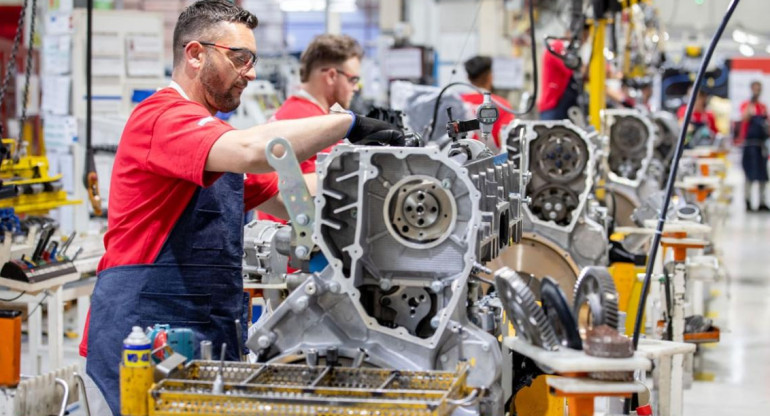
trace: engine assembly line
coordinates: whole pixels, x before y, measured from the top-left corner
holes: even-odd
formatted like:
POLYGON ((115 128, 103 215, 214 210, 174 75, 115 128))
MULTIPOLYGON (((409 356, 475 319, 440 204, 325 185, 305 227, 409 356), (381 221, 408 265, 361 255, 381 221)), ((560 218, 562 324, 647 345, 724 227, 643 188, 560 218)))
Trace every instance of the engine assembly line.
MULTIPOLYGON (((745 331, 761 342, 767 334, 755 328, 766 310, 767 275, 745 276, 763 267, 763 256, 735 255, 735 242, 765 232, 768 120, 759 75, 770 72, 770 58, 742 59, 717 49, 740 0, 723 1, 726 11, 678 56, 674 51, 679 6, 652 0, 399 0, 253 1, 249 0, 36 2, 23 0, 1 9, 20 13, 7 46, 0 42, 0 139, 0 250, 0 415, 332 415, 539 416, 760 414, 763 384, 748 385, 745 331), (734 370, 745 396, 724 380, 722 365, 734 370), (738 163, 744 169, 745 189, 741 194, 734 179, 738 163), (745 197, 746 215, 734 216, 740 194, 745 197), (759 206, 754 210, 754 181, 759 183, 759 206), (723 109, 716 118, 706 105, 723 109)), ((744 31, 742 14, 731 36, 741 54, 765 40, 744 31)))

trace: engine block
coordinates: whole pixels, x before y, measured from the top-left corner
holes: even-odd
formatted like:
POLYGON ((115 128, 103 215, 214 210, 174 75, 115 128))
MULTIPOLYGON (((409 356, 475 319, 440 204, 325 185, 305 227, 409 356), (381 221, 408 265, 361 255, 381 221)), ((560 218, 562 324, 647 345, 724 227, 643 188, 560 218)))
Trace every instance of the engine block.
POLYGON ((502 414, 504 399, 500 380, 503 357, 496 333, 471 322, 468 315, 469 279, 513 242, 521 226, 524 173, 506 154, 495 156, 478 141, 462 140, 443 149, 433 146, 421 148, 375 147, 339 145, 328 155, 319 156, 317 164, 318 183, 312 239, 329 265, 316 272, 301 274, 305 279, 284 301, 252 327, 247 345, 262 361, 285 362, 303 361, 311 350, 323 357, 330 350, 341 359, 377 367, 410 370, 453 370, 459 362, 472 358, 476 364, 469 370, 468 385, 488 388, 489 394, 481 403, 490 414, 502 414))

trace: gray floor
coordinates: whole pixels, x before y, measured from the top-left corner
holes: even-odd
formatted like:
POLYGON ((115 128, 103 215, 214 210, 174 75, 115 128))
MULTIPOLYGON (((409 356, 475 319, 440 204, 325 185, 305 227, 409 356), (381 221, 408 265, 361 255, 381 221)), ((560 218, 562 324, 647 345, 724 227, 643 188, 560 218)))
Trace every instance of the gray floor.
MULTIPOLYGON (((727 294, 723 291, 715 303, 716 321, 722 327, 721 342, 713 347, 704 348, 702 353, 704 376, 713 377, 713 381, 696 381, 691 389, 684 393, 685 415, 709 416, 713 415, 748 416, 767 414, 770 406, 770 266, 770 214, 746 213, 743 200, 742 175, 734 168, 728 180, 736 185, 735 197, 723 240, 719 245, 723 254, 723 260, 731 276, 729 288, 730 300, 726 299, 727 294)), ((739 166, 738 161, 733 158, 733 166, 739 166)))
MULTIPOLYGON (((723 254, 722 258, 731 276, 729 285, 715 288, 720 292, 714 300, 712 309, 716 312, 715 321, 722 329, 722 339, 719 344, 702 347, 702 376, 712 381, 696 381, 690 390, 685 391, 684 401, 685 407, 684 415, 712 416, 750 416, 767 414, 770 407, 770 266, 770 214, 746 214, 743 201, 742 176, 735 167, 727 180, 736 186, 735 198, 731 215, 727 222, 723 240, 718 244, 723 254)), ((78 361, 77 355, 74 351, 76 340, 68 340, 64 343, 73 349, 65 353, 65 361, 69 363, 78 361)), ((22 358, 23 372, 29 373, 28 366, 24 365, 28 360, 22 358)), ((82 409, 74 409, 73 415, 83 415, 82 409)), ((734 158, 733 166, 740 166, 734 158)))

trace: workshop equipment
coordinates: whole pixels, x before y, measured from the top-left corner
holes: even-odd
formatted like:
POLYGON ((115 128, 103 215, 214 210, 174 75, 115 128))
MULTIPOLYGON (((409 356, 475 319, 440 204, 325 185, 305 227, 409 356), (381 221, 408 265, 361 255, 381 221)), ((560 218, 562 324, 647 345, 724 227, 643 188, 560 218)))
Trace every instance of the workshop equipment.
POLYGON ((484 391, 466 386, 468 365, 460 362, 455 372, 431 371, 405 371, 386 369, 296 365, 282 364, 252 364, 228 361, 196 361, 189 363, 181 374, 155 384, 148 394, 152 397, 149 412, 151 416, 170 415, 220 414, 300 415, 335 414, 422 415, 449 415, 458 407, 475 406, 484 391), (219 394, 212 391, 212 384, 221 372, 224 392, 219 394))
MULTIPOLYGON (((19 139, 4 138, 2 122, 0 127, 0 178, 2 182, 5 198, 0 199, 0 208, 14 208, 16 213, 36 215, 46 213, 50 210, 66 205, 80 204, 79 200, 68 200, 67 194, 62 188, 61 179, 62 175, 50 176, 48 159, 45 155, 45 145, 43 140, 36 144, 38 154, 28 154, 27 150, 32 141, 23 137, 27 115, 27 99, 29 92, 32 63, 32 41, 26 51, 23 88, 19 92, 22 96, 21 114, 19 114, 19 139)), ((0 104, 7 91, 17 60, 16 56, 21 46, 24 29, 25 13, 31 12, 28 36, 31 40, 36 37, 35 26, 36 0, 25 1, 21 10, 11 52, 0 89, 0 104)))
POLYGON ((15 386, 20 382, 21 350, 21 311, 15 310, 2 310, 0 313, 0 337, 3 341, 0 344, 0 386, 7 387, 15 386))
POLYGON ((175 352, 190 358, 194 357, 194 349, 195 335, 191 329, 187 328, 172 328, 167 324, 155 324, 154 327, 147 329, 146 333, 151 342, 153 352, 152 356, 153 362, 157 364, 170 356, 167 349, 162 347, 167 346, 175 352))
POLYGON ((142 416, 147 414, 147 402, 146 398, 147 392, 154 380, 154 371, 150 360, 151 348, 151 342, 140 327, 134 326, 131 333, 124 341, 123 359, 120 365, 120 396, 121 414, 125 416, 142 416))

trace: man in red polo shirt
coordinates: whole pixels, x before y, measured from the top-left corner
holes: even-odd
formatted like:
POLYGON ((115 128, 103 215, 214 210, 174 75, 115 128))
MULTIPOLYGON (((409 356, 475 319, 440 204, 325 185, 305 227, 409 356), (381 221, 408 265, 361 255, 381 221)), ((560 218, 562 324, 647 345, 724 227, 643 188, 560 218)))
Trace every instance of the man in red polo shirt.
MULTIPOLYGON (((492 91, 493 84, 492 59, 486 56, 475 56, 464 63, 465 69, 469 80, 472 85, 487 91, 492 91)), ((512 122, 514 118, 512 114, 500 108, 498 120, 494 124, 491 133, 495 143, 486 143, 488 147, 492 148, 496 151, 500 151, 505 145, 505 140, 500 138, 500 133, 503 127, 512 122)), ((471 113, 475 115, 478 106, 482 104, 484 99, 483 94, 476 92, 462 94, 461 98, 469 109, 471 113)), ((498 95, 492 94, 492 101, 503 105, 508 108, 512 108, 511 104, 504 98, 498 95)), ((478 139, 478 135, 475 132, 473 138, 478 139)))
POLYGON ((243 250, 242 233, 244 210, 255 206, 285 216, 273 176, 270 181, 244 182, 244 174, 270 172, 265 153, 267 143, 276 136, 287 138, 300 161, 346 137, 353 143, 376 134, 381 141, 399 144, 404 135, 388 124, 349 113, 328 115, 297 121, 282 121, 238 131, 213 116, 217 111, 230 112, 240 104, 240 96, 248 81, 255 79, 256 45, 253 30, 257 25, 257 17, 225 0, 201 0, 183 10, 176 25, 173 42, 174 66, 171 85, 147 98, 133 111, 125 127, 114 162, 109 203, 108 231, 104 240, 106 252, 99 265, 88 326, 84 332, 87 357, 87 372, 110 407, 97 414, 119 414, 119 372, 122 343, 134 326, 145 327, 159 322, 194 330, 196 347, 204 339, 225 350, 228 360, 236 360, 239 343, 234 325, 236 318, 246 325, 241 265, 243 250))
MULTIPOLYGON (((716 119, 714 113, 707 109, 708 95, 700 89, 694 104, 692 116, 691 115, 690 129, 692 134, 703 128, 708 129, 712 139, 719 133, 716 123, 716 119)), ((682 121, 683 123, 687 105, 683 104, 677 111, 677 117, 681 125, 682 121)), ((706 145, 712 143, 699 143, 687 143, 691 146, 706 145)), ((689 97, 692 91, 692 87, 691 87, 685 97, 689 97)))
MULTIPOLYGON (((538 106, 541 120, 563 120, 568 119, 568 111, 570 107, 577 106, 579 97, 583 87, 579 82, 573 69, 568 67, 560 56, 566 54, 564 41, 558 39, 551 41, 550 45, 552 52, 548 50, 544 53, 542 67, 541 96, 538 106)), ((590 33, 590 25, 584 24, 581 45, 585 43, 590 33)), ((568 30, 565 38, 569 39, 573 35, 568 30)))
POLYGON ((766 142, 768 138, 768 114, 766 105, 759 101, 762 91, 762 84, 758 81, 753 81, 751 85, 751 96, 750 100, 743 102, 740 107, 742 122, 740 128, 739 139, 743 146, 742 165, 745 175, 745 195, 747 212, 753 211, 751 200, 752 188, 754 183, 758 183, 759 189, 759 201, 758 212, 770 212, 766 195, 766 191, 768 179, 768 151, 766 142))
MULTIPOLYGON (((335 103, 346 109, 350 106, 354 94, 359 89, 361 60, 363 56, 363 50, 357 41, 348 35, 322 34, 313 39, 300 57, 300 72, 301 88, 296 94, 289 97, 272 117, 270 121, 281 120, 299 119, 328 114, 335 103)), ((313 156, 301 163, 301 169, 304 174, 315 173, 316 155, 313 156)), ((258 214, 259 219, 286 223, 283 219, 275 217, 261 210, 258 214)), ((258 181, 261 179, 249 176, 249 180, 258 181)), ((331 147, 323 151, 329 152, 331 147)))

